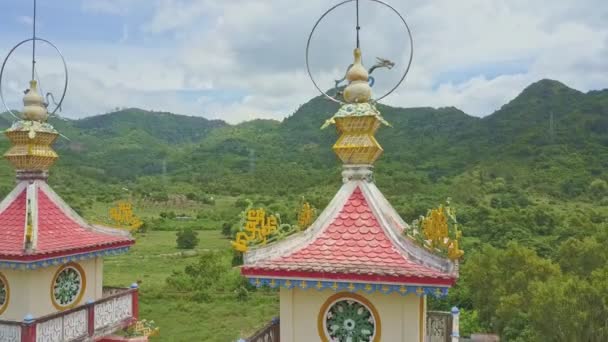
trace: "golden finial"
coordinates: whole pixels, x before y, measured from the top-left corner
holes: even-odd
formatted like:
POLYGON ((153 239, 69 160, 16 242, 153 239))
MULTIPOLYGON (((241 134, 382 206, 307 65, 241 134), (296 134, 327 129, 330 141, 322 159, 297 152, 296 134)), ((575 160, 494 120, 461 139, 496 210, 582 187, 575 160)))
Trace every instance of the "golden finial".
POLYGON ((344 90, 343 96, 345 101, 349 103, 360 103, 367 102, 371 99, 372 93, 369 83, 369 77, 368 72, 362 64, 361 48, 356 48, 354 51, 354 62, 352 66, 347 72, 346 77, 349 83, 344 90))
POLYGON ((48 114, 47 107, 42 96, 39 94, 36 80, 30 80, 30 87, 27 91, 23 99, 24 107, 22 115, 23 120, 35 121, 40 122, 46 122, 48 118, 48 114))
POLYGON ((369 73, 361 63, 361 49, 357 47, 354 51, 354 62, 347 72, 345 77, 350 83, 344 88, 343 97, 347 103, 343 104, 337 113, 323 127, 334 122, 340 137, 333 147, 334 151, 344 164, 363 164, 372 165, 382 153, 383 149, 375 139, 375 134, 381 123, 389 125, 382 117, 371 100, 372 92, 369 83, 369 73))
POLYGON ((22 116, 23 120, 15 122, 12 127, 6 130, 5 134, 11 142, 12 146, 4 155, 19 172, 32 174, 34 172, 44 173, 54 164, 58 156, 51 146, 57 138, 59 134, 50 124, 46 123, 48 116, 47 109, 42 96, 38 93, 37 82, 33 79, 23 99, 24 106, 22 116))

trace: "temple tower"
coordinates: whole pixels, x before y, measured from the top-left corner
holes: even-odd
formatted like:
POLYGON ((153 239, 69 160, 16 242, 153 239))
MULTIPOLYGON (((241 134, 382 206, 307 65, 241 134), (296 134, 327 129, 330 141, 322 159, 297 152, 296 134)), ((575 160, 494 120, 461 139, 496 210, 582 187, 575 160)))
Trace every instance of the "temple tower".
MULTIPOLYGON (((371 99, 371 89, 368 83, 368 73, 361 63, 361 51, 358 47, 354 52, 355 61, 345 76, 349 82, 343 93, 345 102, 326 125, 335 124, 339 138, 332 148, 343 164, 342 180, 343 184, 329 204, 310 227, 275 243, 249 248, 245 253, 241 272, 253 285, 280 288, 280 340, 284 342, 335 341, 393 341, 422 342, 425 336, 427 296, 444 296, 458 278, 457 258, 461 255, 457 243, 449 243, 450 258, 411 235, 420 234, 405 223, 374 183, 373 173, 374 163, 383 151, 375 137, 376 131, 385 121, 371 99)), ((446 228, 435 237, 445 243, 450 242, 446 228)))

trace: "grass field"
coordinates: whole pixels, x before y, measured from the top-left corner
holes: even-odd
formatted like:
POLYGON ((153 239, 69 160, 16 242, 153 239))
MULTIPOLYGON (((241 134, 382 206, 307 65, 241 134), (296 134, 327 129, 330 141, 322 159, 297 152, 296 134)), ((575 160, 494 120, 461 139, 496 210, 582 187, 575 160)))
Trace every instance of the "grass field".
MULTIPOLYGON (((234 293, 216 292, 209 301, 200 302, 192 301, 187 294, 174 291, 166 283, 166 279, 174 271, 181 271, 187 265, 197 261, 198 256, 184 257, 177 255, 180 251, 176 248, 175 231, 151 231, 138 237, 136 244, 128 254, 105 259, 104 282, 106 286, 128 286, 136 281, 140 282, 140 317, 155 321, 161 330, 161 335, 153 340, 158 341, 235 341, 240 337, 245 337, 278 315, 278 294, 270 290, 252 291, 247 301, 238 301, 234 293)), ((200 244, 196 249, 199 253, 210 250, 225 250, 230 248, 228 240, 222 238, 219 231, 199 231, 200 244)))

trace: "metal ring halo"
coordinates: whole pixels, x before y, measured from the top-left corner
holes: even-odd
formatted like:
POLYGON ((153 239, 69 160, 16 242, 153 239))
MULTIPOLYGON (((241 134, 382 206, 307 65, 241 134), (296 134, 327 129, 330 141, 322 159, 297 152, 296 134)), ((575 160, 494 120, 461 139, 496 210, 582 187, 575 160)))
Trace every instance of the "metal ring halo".
POLYGON ((0 71, 0 99, 8 112, 15 117, 20 118, 7 106, 2 89, 2 79, 5 67, 8 60, 15 50, 25 43, 31 41, 36 40, 44 42, 51 46, 59 55, 61 59, 64 66, 65 79, 63 92, 58 104, 57 103, 56 107, 49 115, 54 115, 61 105, 65 97, 67 91, 68 81, 68 70, 66 62, 64 57, 60 50, 52 43, 48 40, 41 38, 38 37, 34 38, 29 38, 24 40, 20 42, 11 49, 6 57, 3 62, 0 71))
MULTIPOLYGON (((306 52, 306 66, 309 77, 317 90, 327 98, 337 103, 344 104, 345 102, 335 99, 322 90, 315 81, 310 69, 309 58, 309 50, 312 37, 317 27, 324 17, 338 7, 350 2, 357 1, 355 0, 345 0, 335 5, 329 9, 317 20, 310 33, 307 41, 306 52)), ((396 85, 385 94, 378 98, 371 101, 377 102, 389 95, 398 88, 405 78, 411 66, 413 58, 413 39, 410 28, 402 15, 392 6, 380 0, 368 0, 370 1, 378 3, 387 7, 393 11, 402 21, 409 37, 410 47, 409 62, 408 60, 407 66, 402 76, 396 85)))

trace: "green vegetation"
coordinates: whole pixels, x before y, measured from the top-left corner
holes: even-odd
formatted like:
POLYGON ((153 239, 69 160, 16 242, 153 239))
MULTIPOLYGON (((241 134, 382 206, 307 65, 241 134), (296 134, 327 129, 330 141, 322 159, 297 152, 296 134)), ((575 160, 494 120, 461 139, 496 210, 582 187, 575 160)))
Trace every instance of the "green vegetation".
POLYGON ((176 233, 177 240, 176 238, 177 247, 181 249, 192 249, 197 246, 199 242, 198 233, 190 228, 184 228, 176 233))
POLYGON ((246 337, 278 314, 278 297, 276 292, 268 290, 257 290, 246 287, 239 275, 238 269, 232 269, 230 265, 229 241, 221 237, 220 231, 199 231, 200 245, 195 249, 196 253, 183 253, 175 247, 174 239, 175 233, 167 231, 152 231, 137 236, 137 242, 129 254, 106 258, 104 275, 106 284, 116 286, 128 286, 135 281, 140 282, 140 317, 153 320, 160 329, 160 336, 152 340, 165 341, 233 341, 240 337, 246 337), (244 288, 247 295, 242 294, 244 288))
MULTIPOLYGON (((542 80, 527 87, 520 95, 488 117, 474 118, 455 108, 398 108, 378 106, 393 128, 382 128, 377 137, 386 152, 376 166, 376 183, 408 223, 450 197, 464 236, 461 246, 465 251, 459 283, 446 301, 432 301, 432 308, 447 309, 455 304, 464 310, 463 319, 470 333, 478 329, 497 332, 509 341, 593 341, 606 340, 605 318, 608 314, 608 258, 605 251, 608 239, 608 90, 582 93, 552 80, 542 80)), ((227 275, 217 278, 195 275, 206 262, 226 268, 228 241, 220 236, 229 236, 236 228, 239 213, 248 205, 247 199, 273 213, 280 213, 283 222, 292 224, 302 195, 316 208, 323 209, 340 185, 340 166, 330 148, 337 137, 331 129, 318 129, 338 108, 320 97, 306 103, 284 121, 256 120, 232 126, 218 121, 131 109, 80 120, 54 120, 53 125, 71 140, 60 139, 56 146, 62 158, 51 172, 50 184, 75 208, 94 221, 105 222, 108 207, 119 199, 132 198, 138 215, 146 222, 147 231, 131 254, 108 260, 106 278, 107 285, 129 285, 134 279, 142 281, 142 314, 160 325, 161 335, 184 336, 184 340, 229 340, 265 324, 277 311, 277 298, 274 292, 252 291, 227 275), (198 231, 201 243, 194 249, 201 257, 182 257, 174 242, 175 232, 187 227, 198 231), (208 297, 194 285, 211 281, 215 282, 208 297), (179 280, 183 287, 178 291, 167 284, 179 280), (218 256, 208 256, 206 250, 219 250, 218 256), (178 257, 159 256, 178 253, 178 257)), ((5 195, 13 187, 13 170, 3 161, 0 165, 0 195, 5 195)), ((7 139, 0 139, 0 151, 8 147, 7 139)), ((0 120, 1 127, 11 120, 0 120)))

